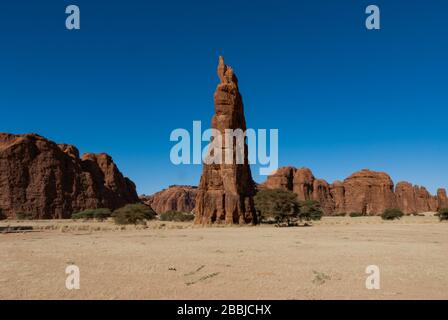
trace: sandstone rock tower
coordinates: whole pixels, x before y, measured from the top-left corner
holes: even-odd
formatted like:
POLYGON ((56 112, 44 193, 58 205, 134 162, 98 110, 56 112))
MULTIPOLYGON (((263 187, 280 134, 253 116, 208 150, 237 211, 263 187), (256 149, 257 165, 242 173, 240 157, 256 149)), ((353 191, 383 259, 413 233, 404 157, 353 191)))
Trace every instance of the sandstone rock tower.
MULTIPOLYGON (((204 164, 196 200, 195 215, 195 224, 208 224, 217 223, 234 224, 257 223, 257 219, 253 201, 253 197, 255 193, 255 184, 252 179, 247 152, 247 145, 245 144, 244 164, 224 164, 204 164)), ((219 63, 217 71, 220 82, 214 94, 215 113, 213 117, 211 127, 220 131, 223 136, 226 129, 241 129, 246 132, 246 126, 242 99, 238 87, 238 80, 231 67, 225 65, 223 57, 219 57, 219 63)), ((222 144, 223 156, 227 147, 224 138, 222 144)), ((233 154, 235 159, 236 147, 234 142, 233 154)))

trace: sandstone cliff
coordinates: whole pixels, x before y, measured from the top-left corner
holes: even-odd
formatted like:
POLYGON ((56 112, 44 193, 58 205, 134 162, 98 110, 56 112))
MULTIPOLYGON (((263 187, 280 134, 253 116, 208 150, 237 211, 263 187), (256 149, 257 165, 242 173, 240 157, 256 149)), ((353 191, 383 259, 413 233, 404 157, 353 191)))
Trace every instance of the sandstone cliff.
POLYGON ((141 197, 141 200, 146 204, 151 206, 156 213, 160 214, 169 211, 190 212, 194 209, 195 205, 195 199, 197 195, 197 187, 189 186, 183 186, 175 185, 149 196, 141 197))
POLYGON ((0 133, 0 207, 9 216, 14 217, 17 212, 29 212, 36 218, 69 218, 73 212, 91 208, 105 207, 115 209, 128 203, 139 202, 134 183, 122 175, 108 154, 87 154, 80 158, 78 150, 74 146, 63 144, 59 145, 36 134, 27 134, 19 135, 0 133))
POLYGON ((433 211, 443 208, 448 207, 448 201, 445 189, 439 189, 437 196, 433 196, 423 187, 413 185, 407 182, 399 182, 394 189, 394 184, 389 175, 383 172, 377 172, 365 169, 353 174, 342 182, 336 181, 330 185, 324 180, 316 179, 310 170, 306 168, 282 167, 269 177, 266 182, 261 185, 262 188, 281 189, 292 191, 297 194, 299 200, 316 200, 320 202, 324 211, 328 215, 357 212, 369 215, 378 215, 388 208, 399 208, 406 214, 410 214, 433 211))
POLYGON ((344 212, 360 212, 369 215, 382 213, 386 208, 393 208, 397 207, 394 192, 394 185, 392 180, 388 174, 381 172, 376 172, 365 169, 352 175, 344 180, 345 200, 344 212))
POLYGON ((439 209, 444 208, 448 208, 448 199, 447 195, 446 190, 441 188, 437 190, 437 205, 439 209))

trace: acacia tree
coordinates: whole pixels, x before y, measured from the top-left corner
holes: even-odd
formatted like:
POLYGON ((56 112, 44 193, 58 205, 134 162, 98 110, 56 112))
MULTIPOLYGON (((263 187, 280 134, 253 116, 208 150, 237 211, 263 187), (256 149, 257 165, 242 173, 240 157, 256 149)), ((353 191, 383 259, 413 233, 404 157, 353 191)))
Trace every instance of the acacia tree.
POLYGON ((396 208, 391 208, 393 209, 386 209, 381 216, 383 220, 391 220, 400 219, 404 215, 402 211, 401 210, 396 208))
POLYGON ((439 213, 439 219, 440 221, 444 221, 448 220, 448 208, 442 208, 444 209, 440 209, 438 213, 439 213))
POLYGON ((114 211, 112 215, 116 224, 136 224, 134 225, 141 224, 146 224, 146 221, 149 220, 155 219, 156 215, 153 209, 149 206, 142 204, 128 204, 123 207, 118 209, 114 211))
POLYGON ((254 203, 261 222, 269 223, 276 222, 276 223, 287 222, 289 225, 292 220, 299 218, 300 208, 296 193, 279 189, 265 189, 259 191, 254 198, 254 203))
POLYGON ((306 200, 299 203, 300 207, 300 211, 299 216, 300 221, 305 220, 305 221, 309 221, 313 220, 313 221, 322 219, 323 214, 323 210, 322 212, 321 206, 319 202, 314 200, 306 200))

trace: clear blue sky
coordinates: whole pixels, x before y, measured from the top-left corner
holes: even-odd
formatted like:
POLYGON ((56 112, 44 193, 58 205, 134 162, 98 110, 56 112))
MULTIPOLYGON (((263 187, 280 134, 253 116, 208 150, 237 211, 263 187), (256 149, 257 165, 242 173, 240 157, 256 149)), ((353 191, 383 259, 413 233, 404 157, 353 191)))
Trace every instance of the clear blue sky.
POLYGON ((252 128, 278 128, 280 137, 280 165, 309 166, 317 176, 331 181, 344 178, 354 171, 364 168, 389 172, 395 181, 406 180, 426 186, 433 192, 440 186, 448 187, 448 109, 448 28, 446 22, 448 2, 444 0, 391 1, 375 0, 243 1, 239 0, 159 1, 28 0, 0 2, 0 131, 16 133, 36 132, 58 142, 74 144, 83 152, 106 152, 112 155, 122 171, 137 184, 139 193, 151 193, 171 184, 198 184, 201 166, 173 166, 169 160, 170 132, 176 128, 191 128, 193 119, 208 125, 213 114, 213 93, 217 84, 216 69, 218 55, 224 55, 227 63, 233 66, 240 80, 248 126, 252 128), (368 4, 378 4, 381 10, 381 31, 367 31, 364 25, 365 9, 368 4), (65 30, 65 6, 76 3, 81 8, 81 31, 65 30))

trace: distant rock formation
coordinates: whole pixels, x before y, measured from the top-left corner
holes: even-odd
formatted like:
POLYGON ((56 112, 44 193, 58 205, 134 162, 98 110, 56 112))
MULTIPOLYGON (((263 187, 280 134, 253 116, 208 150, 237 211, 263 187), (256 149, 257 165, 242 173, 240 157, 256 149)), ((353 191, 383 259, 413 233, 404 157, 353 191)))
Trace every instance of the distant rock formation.
POLYGON ((105 207, 115 209, 129 203, 139 202, 134 183, 122 175, 110 156, 106 154, 86 154, 79 159, 79 152, 74 146, 63 144, 59 145, 36 134, 27 134, 19 135, 0 133, 0 207, 8 216, 13 217, 19 212, 31 213, 36 218, 69 218, 73 212, 91 208, 105 207))
MULTIPOLYGON (((419 186, 413 185, 408 182, 399 182, 396 186, 395 191, 397 202, 398 207, 406 214, 421 213, 419 212, 437 211, 439 205, 438 196, 433 196, 428 192, 426 188, 419 186)), ((443 196, 440 194, 441 198, 443 196)))
POLYGON ((316 179, 313 183, 312 196, 312 200, 318 201, 321 205, 322 208, 324 212, 334 212, 335 210, 335 202, 333 198, 332 198, 330 186, 325 180, 321 179, 316 179))
POLYGON ((149 196, 144 196, 140 198, 144 203, 151 206, 156 213, 161 214, 170 211, 186 212, 190 212, 194 209, 195 205, 195 199, 197 195, 197 187, 191 186, 187 186, 173 185, 168 188, 149 196))
POLYGON ((297 194, 299 198, 305 200, 313 199, 314 183, 315 178, 310 169, 306 168, 302 168, 294 170, 293 181, 293 192, 297 194))
POLYGON ((396 208, 396 202, 394 192, 394 183, 388 174, 381 172, 376 172, 365 169, 352 175, 344 180, 345 201, 344 212, 360 212, 368 215, 372 215, 381 213, 388 208, 396 208))
POLYGON ((406 214, 436 211, 441 208, 448 207, 448 200, 445 189, 439 189, 437 196, 433 196, 423 187, 413 185, 407 182, 399 182, 394 189, 394 184, 389 175, 383 172, 377 172, 365 169, 353 174, 342 182, 336 181, 330 185, 324 180, 316 179, 310 170, 306 168, 282 167, 269 177, 266 182, 261 185, 262 188, 281 189, 292 191, 297 194, 299 200, 316 200, 320 202, 324 212, 328 215, 357 212, 367 215, 377 215, 389 208, 399 208, 406 214))
POLYGON ((411 183, 407 182, 400 182, 396 184, 395 193, 397 202, 397 206, 406 214, 410 214, 418 212, 417 207, 415 188, 411 183))
MULTIPOLYGON (((247 157, 247 145, 245 144, 244 164, 204 164, 196 200, 195 215, 195 224, 205 224, 218 223, 235 224, 256 223, 256 213, 254 208, 253 197, 255 193, 255 184, 252 179, 247 157)), ((232 68, 224 64, 224 59, 220 57, 217 71, 220 81, 214 95, 215 113, 213 117, 211 127, 220 131, 223 136, 225 129, 240 129, 246 132, 246 126, 242 98, 239 91, 237 78, 232 68)), ((234 143, 233 153, 234 157, 236 153, 236 143, 234 143)), ((223 155, 227 147, 223 140, 223 155)))
POLYGON ((330 186, 330 196, 333 201, 334 205, 334 209, 325 211, 325 213, 329 214, 338 213, 346 213, 345 208, 345 190, 343 182, 339 181, 334 181, 330 186))
POLYGON ((446 190, 441 188, 437 190, 437 197, 438 205, 438 209, 443 209, 448 208, 448 199, 447 195, 446 190))

